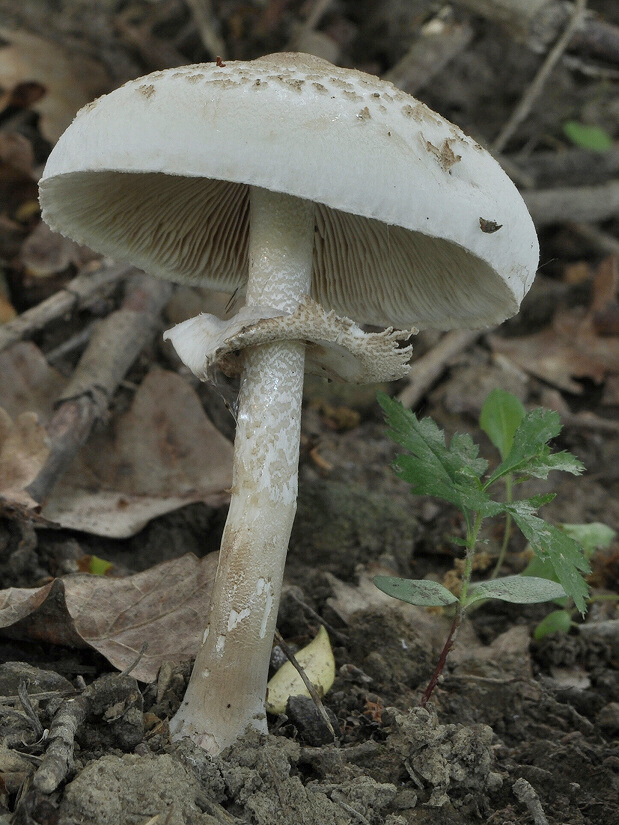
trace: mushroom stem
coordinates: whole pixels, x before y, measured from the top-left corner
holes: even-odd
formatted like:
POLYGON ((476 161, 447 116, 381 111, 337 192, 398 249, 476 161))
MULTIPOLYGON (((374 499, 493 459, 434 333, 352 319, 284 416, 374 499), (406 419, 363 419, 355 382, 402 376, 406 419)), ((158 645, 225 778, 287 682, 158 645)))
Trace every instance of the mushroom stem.
MULTIPOLYGON (((183 703, 169 725, 174 740, 188 736, 214 755, 232 743, 250 727, 266 732, 265 697, 269 662, 289 538, 296 509, 301 408, 305 353, 303 342, 282 342, 265 344, 246 351, 239 398, 231 503, 222 541, 209 620, 183 703)), ((314 225, 314 205, 307 200, 250 187, 249 273, 246 304, 274 307, 292 313, 310 289, 314 225)))

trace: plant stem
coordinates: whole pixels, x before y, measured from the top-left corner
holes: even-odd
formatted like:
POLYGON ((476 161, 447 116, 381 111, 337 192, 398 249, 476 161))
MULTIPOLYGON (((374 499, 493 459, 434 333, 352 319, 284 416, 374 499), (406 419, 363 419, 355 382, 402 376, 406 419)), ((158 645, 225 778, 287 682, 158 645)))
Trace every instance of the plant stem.
POLYGON ((454 618, 444 646, 439 657, 436 667, 423 694, 419 703, 419 707, 425 707, 431 696, 443 670, 448 655, 453 646, 463 615, 462 611, 458 609, 454 618))
POLYGON ((460 597, 452 624, 435 669, 423 694, 420 701, 420 707, 425 707, 431 696, 443 670, 448 656, 456 640, 458 630, 464 618, 466 611, 465 601, 471 576, 478 535, 484 518, 476 513, 472 528, 469 523, 471 519, 467 518, 467 541, 465 564, 462 576, 462 587, 460 597))
MULTIPOLYGON (((504 562, 511 535, 513 522, 511 514, 508 513, 505 520, 505 526, 503 540, 497 561, 490 578, 494 579, 497 577, 504 562)), ((506 499, 508 503, 512 503, 513 499, 513 479, 512 474, 505 475, 506 499)))

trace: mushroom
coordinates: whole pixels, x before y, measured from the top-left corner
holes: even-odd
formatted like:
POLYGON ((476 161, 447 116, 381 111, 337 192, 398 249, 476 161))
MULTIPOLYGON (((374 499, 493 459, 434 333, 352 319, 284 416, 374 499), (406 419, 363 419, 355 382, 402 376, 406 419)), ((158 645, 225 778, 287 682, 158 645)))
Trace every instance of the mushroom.
POLYGON ((160 71, 130 82, 83 108, 52 151, 39 186, 43 218, 52 228, 109 256, 127 260, 157 276, 245 294, 245 307, 228 322, 200 315, 167 333, 182 357, 203 380, 217 362, 241 373, 231 504, 222 542, 211 610, 185 698, 169 726, 175 739, 186 736, 217 754, 250 727, 266 732, 265 687, 288 542, 296 507, 300 423, 304 362, 326 376, 356 381, 393 379, 405 375, 411 350, 400 345, 409 332, 364 333, 359 323, 391 327, 482 327, 496 324, 515 313, 534 276, 538 258, 535 230, 520 195, 493 158, 459 129, 389 83, 304 54, 275 54, 252 61, 188 66, 160 71))

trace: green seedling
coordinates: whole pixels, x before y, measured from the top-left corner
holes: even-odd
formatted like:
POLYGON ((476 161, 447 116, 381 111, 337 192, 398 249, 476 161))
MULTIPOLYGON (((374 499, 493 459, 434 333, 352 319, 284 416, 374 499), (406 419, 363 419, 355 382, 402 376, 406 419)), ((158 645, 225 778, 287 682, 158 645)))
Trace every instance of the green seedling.
POLYGON ((424 606, 455 606, 455 616, 435 671, 421 701, 423 707, 429 700, 468 608, 476 602, 494 599, 520 604, 550 601, 569 596, 581 614, 585 614, 588 587, 582 575, 590 570, 585 553, 576 539, 539 517, 536 512, 555 497, 553 493, 514 500, 513 491, 517 485, 530 478, 546 478, 553 469, 579 475, 585 467, 567 451, 552 453, 549 443, 561 430, 559 414, 541 407, 526 413, 516 398, 501 390, 493 390, 482 409, 481 425, 501 454, 501 462, 493 472, 488 472, 488 462, 479 456, 479 449, 469 434, 455 434, 447 446, 444 433, 431 418, 418 419, 415 414, 384 394, 379 394, 378 399, 385 413, 389 437, 405 450, 394 461, 395 474, 411 485, 414 494, 433 496, 456 506, 462 514, 466 531, 465 538, 454 537, 453 541, 463 548, 465 558, 459 597, 437 582, 412 580, 388 576, 376 576, 373 582, 385 593, 408 603, 424 606), (481 528, 485 518, 505 516, 520 529, 538 558, 551 566, 553 576, 522 576, 495 577, 498 567, 490 580, 472 583, 471 579, 481 528), (507 489, 504 500, 494 497, 496 486, 507 489))
MULTIPOLYGON (((609 547, 617 533, 607 525, 599 522, 593 522, 586 524, 561 524, 560 529, 580 543, 588 562, 597 550, 603 550, 609 547)), ((573 619, 576 611, 569 596, 554 601, 562 608, 549 613, 534 629, 534 638, 539 641, 546 636, 556 632, 567 633, 575 623, 573 619)), ((556 574, 552 565, 536 556, 530 562, 523 572, 524 576, 543 577, 556 581, 556 574)), ((619 596, 615 594, 601 594, 588 599, 588 604, 594 601, 603 600, 619 601, 619 596)))

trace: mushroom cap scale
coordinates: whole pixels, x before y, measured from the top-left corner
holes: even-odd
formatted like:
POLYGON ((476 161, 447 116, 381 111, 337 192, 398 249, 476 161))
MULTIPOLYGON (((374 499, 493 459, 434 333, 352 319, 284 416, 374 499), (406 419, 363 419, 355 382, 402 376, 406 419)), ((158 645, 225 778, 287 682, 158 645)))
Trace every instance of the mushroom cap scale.
POLYGON ((83 108, 50 155, 40 186, 44 221, 57 230, 106 254, 129 261, 161 277, 228 290, 242 289, 247 278, 248 186, 256 186, 317 202, 312 297, 326 308, 359 321, 385 326, 481 327, 500 322, 516 311, 533 278, 539 257, 534 227, 519 193, 493 158, 459 129, 389 83, 357 71, 342 69, 309 55, 275 54, 249 62, 202 64, 157 72, 129 83, 83 108), (494 233, 483 232, 479 219, 502 227, 494 233))

